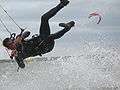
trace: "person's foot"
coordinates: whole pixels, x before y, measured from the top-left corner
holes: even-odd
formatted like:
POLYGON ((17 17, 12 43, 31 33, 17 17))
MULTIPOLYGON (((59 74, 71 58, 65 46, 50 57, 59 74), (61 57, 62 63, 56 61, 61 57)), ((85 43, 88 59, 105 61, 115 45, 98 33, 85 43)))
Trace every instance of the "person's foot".
POLYGON ((60 0, 61 3, 65 6, 70 2, 67 0, 60 0))
POLYGON ((73 21, 66 23, 60 23, 59 25, 60 27, 69 28, 73 27, 75 24, 75 22, 73 21))

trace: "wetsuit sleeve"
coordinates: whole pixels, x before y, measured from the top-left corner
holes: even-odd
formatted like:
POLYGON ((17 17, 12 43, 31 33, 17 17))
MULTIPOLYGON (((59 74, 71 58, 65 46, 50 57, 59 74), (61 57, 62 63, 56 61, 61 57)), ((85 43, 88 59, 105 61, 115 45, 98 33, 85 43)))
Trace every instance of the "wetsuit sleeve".
POLYGON ((22 44, 17 44, 17 48, 15 49, 17 49, 17 53, 15 57, 16 62, 17 62, 19 67, 24 68, 25 66, 24 62, 22 61, 24 60, 23 55, 24 55, 22 49, 22 44))

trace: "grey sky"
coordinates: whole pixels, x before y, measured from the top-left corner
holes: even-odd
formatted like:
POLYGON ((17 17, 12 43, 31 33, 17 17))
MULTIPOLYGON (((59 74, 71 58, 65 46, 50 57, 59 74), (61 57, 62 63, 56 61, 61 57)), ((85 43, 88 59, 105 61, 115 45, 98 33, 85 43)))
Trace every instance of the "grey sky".
MULTIPOLYGON (((60 30, 59 26, 57 25, 61 22, 67 22, 71 20, 75 20, 76 22, 76 27, 73 29, 75 30, 70 32, 73 33, 74 33, 72 37, 77 37, 78 33, 79 33, 82 31, 87 30, 91 32, 95 30, 115 30, 119 31, 120 27, 120 11, 119 13, 120 7, 120 0, 70 0, 70 4, 59 12, 55 17, 50 20, 50 24, 52 32, 55 32, 60 30), (96 11, 102 15, 102 20, 100 24, 98 25, 95 23, 97 22, 97 18, 88 19, 88 15, 93 12, 94 12, 96 11)), ((46 12, 55 6, 59 3, 59 0, 0 0, 1 1, 0 3, 8 12, 15 20, 18 24, 24 27, 26 26, 34 33, 38 33, 38 31, 40 23, 40 17, 46 12)), ((7 17, 1 9, 0 10, 0 17, 6 22, 9 29, 15 32, 15 31, 18 32, 17 27, 12 23, 10 23, 11 20, 7 17)), ((0 34, 3 39, 6 35, 10 35, 4 30, 3 29, 4 27, 0 24, 2 31, 1 29, 0 34)))
MULTIPOLYGON (((88 24, 92 27, 94 27, 93 23, 91 21, 91 24, 87 23, 89 21, 87 21, 89 13, 95 12, 96 11, 100 13, 103 17, 102 26, 120 26, 120 19, 119 21, 120 15, 120 11, 119 13, 120 5, 120 1, 118 0, 112 0, 108 1, 104 0, 71 0, 71 3, 65 8, 54 17, 51 21, 53 22, 57 22, 67 20, 77 20, 81 24, 83 23, 88 24), (92 26, 91 25, 92 23, 92 26)), ((3 5, 14 19, 17 21, 17 19, 19 24, 19 21, 25 22, 29 21, 28 22, 32 21, 39 22, 42 15, 43 14, 47 11, 53 7, 58 4, 59 0, 58 1, 56 0, 9 0, 11 1, 6 0, 6 1, 3 5)), ((100 24, 99 26, 101 26, 100 24)))

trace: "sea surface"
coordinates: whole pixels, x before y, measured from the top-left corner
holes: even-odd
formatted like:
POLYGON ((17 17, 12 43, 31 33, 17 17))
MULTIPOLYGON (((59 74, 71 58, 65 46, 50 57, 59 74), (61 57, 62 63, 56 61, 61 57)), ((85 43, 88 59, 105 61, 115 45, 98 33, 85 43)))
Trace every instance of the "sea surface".
POLYGON ((53 51, 47 54, 42 57, 36 56, 38 57, 31 57, 25 60, 26 65, 25 69, 19 69, 19 71, 17 71, 17 66, 16 62, 8 59, 1 59, 0 62, 0 90, 120 90, 120 38, 120 32, 118 31, 99 31, 91 32, 83 31, 85 32, 74 33, 70 33, 61 39, 60 40, 56 40, 56 44, 55 47, 53 51))

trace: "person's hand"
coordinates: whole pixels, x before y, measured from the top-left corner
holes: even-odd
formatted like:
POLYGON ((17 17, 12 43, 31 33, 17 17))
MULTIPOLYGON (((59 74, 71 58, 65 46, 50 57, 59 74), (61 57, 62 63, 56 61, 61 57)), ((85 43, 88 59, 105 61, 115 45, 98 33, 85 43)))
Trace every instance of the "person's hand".
POLYGON ((15 42, 17 44, 21 44, 22 42, 22 38, 23 37, 20 36, 16 37, 15 42))

